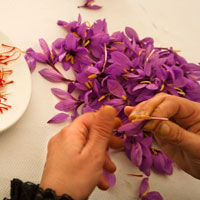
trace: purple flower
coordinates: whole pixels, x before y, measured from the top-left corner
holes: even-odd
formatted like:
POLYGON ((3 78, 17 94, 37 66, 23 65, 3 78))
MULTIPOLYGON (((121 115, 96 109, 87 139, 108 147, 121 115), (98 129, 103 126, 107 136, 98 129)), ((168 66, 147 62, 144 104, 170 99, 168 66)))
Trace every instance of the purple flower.
POLYGON ((52 93, 60 99, 62 100, 54 106, 58 110, 68 112, 68 111, 77 110, 77 108, 83 103, 79 101, 72 96, 72 95, 65 91, 57 88, 52 88, 52 93))
POLYGON ((148 184, 149 179, 148 178, 144 178, 141 183, 140 185, 139 192, 139 198, 142 200, 163 200, 163 199, 159 192, 154 191, 150 192, 148 192, 149 188, 149 182, 148 184))
POLYGON ((102 6, 95 5, 91 5, 96 1, 94 0, 86 0, 85 4, 81 6, 78 6, 78 8, 84 7, 85 8, 92 9, 96 10, 102 8, 102 6))
POLYGON ((32 52, 32 55, 35 60, 42 63, 46 63, 50 65, 54 65, 57 61, 57 55, 53 47, 51 51, 47 44, 45 40, 43 39, 39 39, 39 43, 41 48, 43 52, 43 53, 32 52))
POLYGON ((72 66, 74 70, 79 72, 82 71, 83 67, 86 66, 90 65, 92 62, 90 58, 89 60, 88 54, 88 50, 84 47, 79 46, 78 41, 79 43, 79 38, 74 35, 73 33, 69 33, 64 40, 57 41, 57 43, 54 42, 54 46, 58 48, 59 48, 58 60, 62 63, 63 67, 65 70, 69 70, 70 66, 72 66), (58 44, 59 43, 61 44, 58 44))
POLYGON ((153 156, 153 166, 154 170, 158 173, 171 175, 173 171, 172 165, 172 161, 162 152, 153 148, 151 148, 151 149, 153 156))

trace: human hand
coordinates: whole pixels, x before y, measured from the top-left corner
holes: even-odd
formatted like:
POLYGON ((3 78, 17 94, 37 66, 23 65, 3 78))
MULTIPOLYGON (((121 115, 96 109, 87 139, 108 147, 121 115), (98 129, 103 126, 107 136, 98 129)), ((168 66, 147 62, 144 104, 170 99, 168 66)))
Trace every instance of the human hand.
POLYGON ((82 200, 87 198, 91 193, 97 184, 102 189, 108 189, 109 186, 105 178, 102 174, 103 169, 110 173, 114 172, 116 168, 114 164, 110 159, 106 152, 109 145, 115 148, 119 148, 123 146, 123 141, 111 135, 113 129, 120 125, 120 119, 115 117, 117 113, 113 107, 109 106, 100 107, 100 110, 95 113, 87 113, 77 118, 68 126, 63 129, 56 135, 50 139, 48 146, 48 151, 47 158, 40 186, 42 189, 50 188, 56 191, 57 195, 67 194, 76 200, 82 200))
POLYGON ((129 107, 129 106, 125 108, 125 113, 129 116, 129 120, 133 120, 137 115, 144 115, 158 117, 164 117, 169 118, 169 121, 150 120, 145 124, 144 128, 145 130, 153 132, 156 140, 159 145, 163 151, 185 171, 191 175, 195 177, 200 179, 200 103, 194 102, 183 98, 162 93, 161 93, 150 99, 143 102, 134 107, 129 107))

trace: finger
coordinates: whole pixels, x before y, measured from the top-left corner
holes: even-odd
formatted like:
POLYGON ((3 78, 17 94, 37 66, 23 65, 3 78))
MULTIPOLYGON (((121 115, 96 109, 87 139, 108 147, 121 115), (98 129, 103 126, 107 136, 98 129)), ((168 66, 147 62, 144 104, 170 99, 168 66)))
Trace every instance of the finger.
POLYGON ((99 153, 99 155, 105 154, 113 129, 115 125, 115 118, 117 114, 116 110, 111 106, 103 106, 97 111, 94 119, 89 132, 89 136, 88 141, 85 147, 86 150, 92 152, 99 153))
POLYGON ((107 154, 106 153, 105 162, 103 168, 104 170, 110 173, 111 173, 115 172, 116 168, 115 164, 114 164, 110 158, 111 157, 107 154))
POLYGON ((98 186, 101 190, 105 190, 109 189, 109 185, 104 175, 102 174, 100 178, 100 180, 98 184, 98 186))
POLYGON ((199 151, 200 141, 200 136, 186 130, 174 123, 170 121, 165 122, 161 121, 159 125, 152 130, 159 144, 164 147, 166 143, 178 146, 181 148, 185 149, 188 152, 194 155, 199 151))
MULTIPOLYGON (((200 120, 200 114, 199 116, 200 108, 200 107, 198 103, 188 100, 184 98, 178 97, 177 96, 160 93, 151 99, 148 100, 143 106, 139 106, 139 108, 135 107, 137 108, 130 114, 129 118, 130 120, 134 119, 134 115, 141 114, 145 114, 145 115, 158 117, 173 118, 177 123, 185 128, 187 128, 194 124, 196 122, 200 120)), ((154 120, 153 124, 154 123, 159 123, 154 120)))
POLYGON ((114 135, 112 135, 109 142, 109 147, 115 149, 119 149, 124 147, 124 141, 120 138, 114 135))
POLYGON ((121 125, 122 123, 120 118, 119 117, 115 117, 114 122, 114 129, 118 129, 121 125))
POLYGON ((148 101, 144 101, 140 103, 136 106, 135 107, 131 113, 130 114, 128 118, 130 121, 134 119, 135 119, 135 115, 140 115, 138 114, 143 115, 147 115, 146 110, 142 109, 144 108, 144 105, 146 105, 148 101))
POLYGON ((66 145, 70 144, 71 147, 72 148, 76 151, 80 152, 84 146, 86 144, 89 133, 89 130, 92 123, 94 119, 95 115, 95 113, 86 113, 78 117, 69 125, 63 128, 58 134, 60 135, 61 139, 67 143, 66 145), (72 142, 73 144, 72 146, 71 144, 72 142), (68 138, 70 139, 65 139, 68 138))
POLYGON ((136 107, 132 106, 127 106, 124 108, 124 112, 126 116, 129 116, 134 109, 136 107))

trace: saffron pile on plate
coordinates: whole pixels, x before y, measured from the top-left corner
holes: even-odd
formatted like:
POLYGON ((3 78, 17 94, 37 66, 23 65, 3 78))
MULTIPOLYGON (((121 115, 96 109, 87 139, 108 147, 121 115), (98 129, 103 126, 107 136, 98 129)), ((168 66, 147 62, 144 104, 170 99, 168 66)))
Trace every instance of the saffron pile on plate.
MULTIPOLYGON (((26 52, 25 58, 32 73, 35 68, 37 62, 46 64, 44 69, 39 71, 42 77, 52 82, 64 82, 68 86, 66 91, 58 88, 52 88, 52 93, 59 98, 59 102, 55 105, 55 109, 62 111, 48 121, 50 123, 56 123, 65 121, 69 116, 68 112, 73 111, 71 118, 72 120, 80 114, 78 110, 82 113, 95 111, 103 105, 110 105, 116 108, 123 124, 127 124, 128 120, 124 113, 123 108, 128 105, 135 105, 152 97, 156 94, 162 92, 186 98, 195 101, 200 102, 200 86, 197 81, 200 80, 200 66, 192 63, 189 63, 172 48, 160 48, 154 46, 154 40, 149 37, 140 39, 135 30, 127 26, 124 32, 119 31, 109 35, 107 28, 106 20, 98 20, 91 26, 81 20, 80 15, 77 21, 70 22, 58 21, 58 25, 66 30, 66 37, 62 38, 57 38, 52 44, 50 48, 43 38, 39 40, 42 52, 36 52, 30 47, 26 52), (60 66, 65 70, 73 69, 75 80, 70 77, 66 77, 61 73, 60 66), (74 93, 78 94, 75 99, 74 93)), ((113 133, 124 140, 125 145, 124 150, 128 157, 146 176, 150 175, 151 169, 160 174, 172 175, 172 161, 162 152, 159 149, 152 147, 153 137, 151 133, 143 130, 141 124, 136 123, 132 126, 123 126, 113 133)), ((147 194, 149 199, 162 199, 161 195, 156 192, 145 192, 148 184, 148 177, 142 180, 139 197, 144 200, 147 194)))
POLYGON ((6 105, 7 97, 6 86, 13 83, 15 82, 12 80, 7 80, 9 75, 13 72, 12 70, 7 68, 7 65, 11 62, 17 60, 21 55, 22 51, 19 49, 15 47, 4 44, 1 44, 1 46, 8 49, 7 51, 0 52, 0 114, 2 114, 12 106, 7 104, 6 105))

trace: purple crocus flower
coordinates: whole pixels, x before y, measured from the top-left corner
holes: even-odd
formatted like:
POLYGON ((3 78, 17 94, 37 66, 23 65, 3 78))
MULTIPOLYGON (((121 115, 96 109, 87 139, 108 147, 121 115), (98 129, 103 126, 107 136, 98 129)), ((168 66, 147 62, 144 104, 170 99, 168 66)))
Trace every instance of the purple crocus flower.
POLYGON ((158 173, 171 175, 173 171, 172 165, 172 161, 162 152, 154 148, 151 148, 153 159, 153 166, 154 170, 158 173))
POLYGON ((65 91, 57 88, 52 88, 51 90, 54 95, 58 97, 58 98, 62 100, 54 106, 58 110, 66 112, 70 111, 75 110, 83 103, 79 101, 72 96, 72 95, 65 91))
POLYGON ((89 60, 88 54, 88 50, 84 47, 78 46, 79 38, 74 35, 73 33, 69 33, 64 40, 57 41, 57 43, 54 43, 54 46, 58 48, 60 47, 58 56, 58 60, 62 63, 63 67, 66 71, 69 70, 70 66, 72 66, 74 70, 79 72, 82 71, 83 67, 86 66, 90 65, 92 62, 90 58, 89 60), (61 44, 58 44, 59 43, 61 44))
POLYGON ((102 8, 102 6, 95 5, 91 5, 96 1, 94 0, 86 0, 85 4, 81 6, 78 6, 78 8, 82 8, 81 7, 85 8, 92 9, 96 10, 102 8))
POLYGON ((144 200, 163 200, 163 199, 159 192, 154 191, 150 192, 148 192, 149 188, 149 182, 148 184, 149 179, 148 178, 144 178, 141 183, 140 185, 139 192, 139 199, 144 200))

